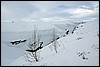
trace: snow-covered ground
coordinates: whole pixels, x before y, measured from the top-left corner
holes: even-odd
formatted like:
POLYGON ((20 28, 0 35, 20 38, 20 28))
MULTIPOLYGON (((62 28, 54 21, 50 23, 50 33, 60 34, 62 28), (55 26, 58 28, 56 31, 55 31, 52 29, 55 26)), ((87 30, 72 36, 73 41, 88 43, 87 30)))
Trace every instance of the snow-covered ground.
POLYGON ((6 23, 3 25, 2 23, 1 31, 2 29, 1 36, 1 63, 2 65, 17 66, 60 66, 58 65, 63 66, 98 66, 99 64, 99 37, 97 35, 99 31, 99 22, 97 21, 91 21, 93 22, 89 22, 82 24, 78 25, 78 27, 73 34, 69 34, 64 37, 60 36, 63 35, 65 32, 65 28, 70 29, 68 30, 72 31, 73 27, 77 25, 54 25, 45 23, 39 24, 41 23, 37 23, 40 28, 38 28, 41 35, 41 39, 44 43, 45 40, 45 44, 43 48, 39 50, 39 62, 35 62, 34 58, 29 58, 32 62, 27 61, 27 59, 25 59, 25 55, 29 52, 27 52, 24 50, 28 48, 27 47, 28 42, 19 44, 20 45, 15 46, 11 46, 10 41, 20 39, 27 39, 31 37, 33 32, 32 33, 33 28, 34 28, 32 23, 27 26, 28 25, 25 23, 21 23, 17 26, 17 24, 15 23, 11 25, 9 24, 8 26, 8 24, 4 27, 4 26, 6 23), (52 45, 52 43, 46 46, 45 46, 47 42, 49 42, 51 38, 53 28, 55 28, 61 38, 57 40, 58 44, 58 49, 57 47, 58 53, 56 53, 52 45), (23 24, 25 24, 26 26, 23 27, 23 24), (6 26, 7 28, 6 30, 5 28, 6 26), (17 34, 16 32, 15 30, 17 30, 17 34), (17 27, 13 27, 14 26, 15 26, 17 27), (24 32, 27 31, 29 32, 24 32), (18 30, 17 28, 18 26, 18 30))

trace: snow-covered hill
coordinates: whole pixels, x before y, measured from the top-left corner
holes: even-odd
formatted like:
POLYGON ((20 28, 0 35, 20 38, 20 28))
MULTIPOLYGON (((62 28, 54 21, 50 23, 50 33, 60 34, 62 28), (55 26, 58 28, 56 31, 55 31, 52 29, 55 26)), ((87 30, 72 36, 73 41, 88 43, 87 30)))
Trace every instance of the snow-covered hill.
MULTIPOLYGON (((91 22, 86 22, 88 23, 78 25, 78 26, 73 34, 70 34, 65 37, 63 37, 57 40, 58 42, 58 49, 57 47, 58 53, 56 53, 52 46, 52 43, 44 47, 40 50, 39 51, 40 55, 39 53, 40 58, 39 56, 39 62, 35 62, 33 57, 29 60, 33 62, 30 62, 25 59, 25 55, 20 56, 19 58, 14 61, 13 61, 9 64, 7 65, 12 66, 60 66, 58 65, 63 66, 99 66, 99 35, 98 37, 99 33, 98 34, 99 30, 99 22, 97 21, 93 21, 91 22)), ((25 53, 27 53, 26 51, 25 53)))
POLYGON ((2 57, 1 62, 2 65, 6 65, 10 63, 19 57, 25 54, 24 53, 25 49, 27 49, 27 45, 29 42, 30 38, 32 38, 33 30, 34 30, 34 26, 36 26, 38 31, 38 35, 39 33, 40 35, 41 42, 42 41, 44 42, 43 46, 45 46, 50 42, 52 38, 52 34, 54 29, 56 30, 58 36, 62 37, 65 33, 65 28, 69 28, 66 26, 64 27, 64 25, 60 25, 61 26, 64 28, 60 28, 59 29, 59 24, 58 26, 56 25, 44 22, 40 23, 42 22, 32 23, 34 22, 19 22, 21 23, 16 22, 10 23, 12 22, 6 23, 8 22, 3 22, 5 23, 1 23, 1 48, 2 46, 1 51, 1 59, 2 57), (28 40, 24 43, 21 43, 17 45, 13 45, 9 42, 13 41, 18 40, 23 40, 26 39, 28 40), (7 53, 6 51, 7 49, 7 53))

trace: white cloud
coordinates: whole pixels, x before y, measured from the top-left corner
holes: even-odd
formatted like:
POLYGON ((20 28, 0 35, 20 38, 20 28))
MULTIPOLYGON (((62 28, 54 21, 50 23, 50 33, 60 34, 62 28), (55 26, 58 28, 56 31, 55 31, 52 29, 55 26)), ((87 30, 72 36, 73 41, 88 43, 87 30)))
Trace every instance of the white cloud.
POLYGON ((93 10, 78 8, 73 8, 75 9, 69 9, 69 11, 67 11, 70 15, 71 13, 73 17, 78 17, 76 18, 87 16, 95 13, 94 12, 93 10))
POLYGON ((41 21, 45 22, 49 22, 53 20, 52 18, 40 18, 41 21))
POLYGON ((52 8, 53 5, 55 5, 55 2, 49 1, 32 1, 34 2, 29 2, 31 5, 36 7, 36 9, 37 7, 39 11, 44 12, 48 11, 51 7, 52 8))
MULTIPOLYGON (((93 7, 91 5, 92 1, 87 1, 89 2, 83 1, 84 2, 78 1, 79 2, 71 1, 67 1, 69 2, 63 1, 60 2, 58 1, 59 2, 55 1, 51 2, 53 1, 45 1, 41 2, 41 1, 38 2, 37 0, 36 2, 32 2, 31 4, 39 9, 38 11, 34 12, 30 15, 30 18, 36 17, 37 18, 42 18, 43 21, 44 19, 44 17, 46 22, 47 21, 50 21, 52 19, 47 19, 49 17, 49 15, 53 15, 51 16, 52 18, 55 14, 55 17, 58 17, 60 13, 61 14, 64 15, 68 14, 72 15, 70 16, 69 17, 70 18, 80 18, 85 17, 91 15, 93 15, 95 12, 96 11, 89 9, 93 7), (56 11, 51 10, 54 8, 58 6, 59 5, 63 5, 64 4, 66 6, 72 6, 70 8, 62 9, 63 10, 59 10, 53 9, 56 11), (83 6, 81 8, 78 6, 83 6), (90 6, 87 5, 88 3, 89 5, 90 6), (46 18, 45 17, 46 17, 48 17, 46 18)), ((67 19, 68 17, 67 16, 66 15, 67 19)), ((61 17, 64 18, 65 18, 65 17, 61 17)), ((53 19, 54 21, 54 18, 53 19)))
POLYGON ((49 18, 40 18, 39 20, 43 22, 49 22, 52 23, 50 22, 55 23, 59 23, 60 22, 67 21, 71 20, 71 19, 59 17, 53 17, 49 18))
POLYGON ((36 22, 36 20, 29 18, 25 19, 21 19, 22 22, 36 22))
MULTIPOLYGON (((13 11, 14 12, 10 11, 12 14, 13 12, 15 13, 10 15, 10 16, 14 15, 13 18, 14 16, 16 20, 16 17, 20 17, 18 18, 22 21, 30 21, 34 22, 39 20, 40 22, 40 20, 45 22, 54 21, 64 21, 77 18, 77 19, 80 18, 78 19, 85 17, 94 15, 97 16, 99 12, 99 8, 97 7, 99 4, 99 2, 97 1, 26 1, 22 2, 23 1, 19 2, 22 10, 21 9, 18 13, 16 10, 18 9, 14 10, 14 7, 11 6, 11 2, 10 4, 11 8, 9 8, 1 6, 2 12, 1 10, 3 16, 4 16, 3 14, 5 14, 9 13, 8 8, 9 10, 12 9, 13 11), (65 7, 66 8, 59 7, 57 7, 61 5, 64 5, 65 7), (26 5, 28 6, 25 6, 26 5), (30 10, 31 9, 33 10, 30 10), (24 15, 25 14, 27 15, 24 15)), ((18 7, 19 4, 16 4, 13 6, 18 7)), ((8 1, 7 3, 9 3, 8 1)))

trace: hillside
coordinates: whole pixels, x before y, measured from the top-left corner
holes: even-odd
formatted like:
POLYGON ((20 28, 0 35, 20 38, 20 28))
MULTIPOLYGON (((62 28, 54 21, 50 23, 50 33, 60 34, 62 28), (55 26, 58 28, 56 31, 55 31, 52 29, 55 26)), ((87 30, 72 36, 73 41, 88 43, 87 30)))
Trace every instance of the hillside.
MULTIPOLYGON (((31 22, 19 22, 21 23, 16 22, 10 23, 12 22, 7 23, 9 22, 3 22, 5 23, 1 23, 1 48, 2 46, 1 51, 1 63, 2 65, 6 65, 10 63, 18 58, 23 55, 24 55, 24 52, 27 48, 27 44, 28 44, 30 39, 32 38, 33 34, 34 26, 38 27, 37 28, 37 33, 41 35, 40 36, 41 41, 45 42, 44 43, 43 46, 45 46, 51 41, 53 30, 54 28, 56 31, 58 36, 62 37, 65 33, 65 28, 69 28, 67 26, 61 25, 59 25, 63 27, 64 28, 59 28, 59 26, 56 26, 56 25, 43 22, 42 23, 40 22, 35 23, 31 22), (24 39, 28 40, 24 43, 20 43, 17 45, 13 45, 10 43, 11 41, 20 40, 24 40, 24 39), (6 51, 7 49, 7 53, 6 51)), ((74 26, 75 25, 72 25, 72 29, 74 26)))
MULTIPOLYGON (((31 62, 30 62, 25 59, 25 55, 20 56, 19 58, 12 62, 13 63, 7 64, 10 66, 99 66, 99 35, 98 37, 99 33, 99 22, 95 21, 91 21, 93 22, 89 22, 82 24, 78 25, 78 29, 77 27, 75 31, 73 34, 66 35, 66 37, 63 37, 57 40, 58 44, 58 49, 57 47, 58 53, 56 53, 52 46, 52 43, 44 47, 40 50, 39 51, 39 62, 35 62, 34 58, 31 57, 29 58, 31 62)), ((26 52, 24 53, 28 54, 28 52, 26 52)))

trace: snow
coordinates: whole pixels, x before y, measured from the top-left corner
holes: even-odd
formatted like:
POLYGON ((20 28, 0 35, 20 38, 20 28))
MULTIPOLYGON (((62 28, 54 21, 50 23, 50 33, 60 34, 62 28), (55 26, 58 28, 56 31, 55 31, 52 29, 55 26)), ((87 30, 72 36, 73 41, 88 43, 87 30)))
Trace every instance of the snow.
MULTIPOLYGON (((62 37, 56 41, 58 42, 57 46, 58 45, 57 51, 58 49, 58 53, 56 53, 52 45, 52 43, 44 47, 38 51, 40 57, 39 58, 39 62, 35 62, 34 58, 29 59, 33 62, 31 62, 27 61, 25 58, 25 52, 26 54, 29 53, 24 50, 23 49, 23 53, 21 53, 21 55, 17 57, 18 58, 13 60, 8 64, 5 65, 12 66, 99 66, 99 48, 98 50, 99 46, 99 37, 97 35, 99 31, 99 22, 95 21, 91 21, 93 22, 88 22, 83 24, 79 24, 74 33, 73 34, 69 34, 64 37, 62 37), (79 53, 84 53, 80 56, 79 57, 79 53), (83 59, 83 56, 84 55, 85 58, 88 58, 86 59, 83 59)), ((64 28, 61 26, 56 27, 58 26, 54 27, 56 26, 52 27, 53 28, 55 27, 56 29, 57 31, 57 29, 61 30, 64 28)), ((6 48, 6 45, 4 44, 2 43, 2 47, 3 46, 5 45, 6 48)), ((14 52, 17 48, 13 48, 14 52)), ((11 49, 12 47, 8 49, 8 48, 7 46, 7 50, 11 49)), ((23 47, 25 49, 27 48, 22 46, 20 47, 23 47)), ((1 50, 4 51, 3 47, 1 50)), ((21 50, 20 48, 18 52, 20 53, 20 49, 21 50)), ((49 27, 49 29, 47 28, 49 31, 50 29, 49 27)), ((64 29, 66 27, 65 25, 64 29)), ((40 30, 43 31, 43 30, 44 29, 40 30)), ((20 31, 22 31, 21 29, 20 31)), ((16 54, 18 54, 17 52, 16 54)), ((10 59, 12 59, 11 57, 10 59)), ((23 46, 23 43, 22 44, 23 46)))
POLYGON ((34 27, 35 26, 36 26, 38 30, 44 30, 54 28, 55 26, 49 23, 39 22, 33 23, 35 22, 15 22, 13 23, 9 22, 11 23, 3 22, 5 23, 1 23, 1 31, 4 32, 22 32, 29 31, 33 31, 34 27))

